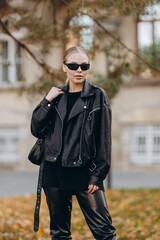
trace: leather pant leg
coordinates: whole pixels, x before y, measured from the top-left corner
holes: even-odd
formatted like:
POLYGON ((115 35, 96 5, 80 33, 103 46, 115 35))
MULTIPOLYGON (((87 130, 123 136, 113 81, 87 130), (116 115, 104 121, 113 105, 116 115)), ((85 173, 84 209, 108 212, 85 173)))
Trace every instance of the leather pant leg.
POLYGON ((92 233, 96 240, 115 240, 116 238, 115 229, 112 225, 112 222, 111 217, 109 213, 105 196, 104 192, 101 190, 99 190, 91 194, 86 191, 77 191, 76 194, 77 199, 81 209, 83 213, 87 223, 92 233))
POLYGON ((62 240, 73 239, 71 238, 70 225, 71 221, 72 201, 72 194, 68 191, 62 191, 55 187, 44 187, 44 191, 46 196, 46 199, 49 211, 50 217, 50 235, 52 236, 52 240, 62 240))

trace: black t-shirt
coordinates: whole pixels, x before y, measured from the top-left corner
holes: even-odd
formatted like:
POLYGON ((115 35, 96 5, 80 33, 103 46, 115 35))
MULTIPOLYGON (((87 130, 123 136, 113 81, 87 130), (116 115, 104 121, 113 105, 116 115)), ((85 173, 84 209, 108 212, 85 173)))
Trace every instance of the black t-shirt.
MULTIPOLYGON (((45 161, 44 168, 43 178, 43 182, 42 185, 44 186, 53 187, 57 187, 64 190, 87 190, 89 181, 90 175, 88 167, 62 167, 61 162, 61 155, 57 161, 57 162, 52 163, 52 162, 45 161)), ((80 96, 82 92, 68 92, 67 95, 67 111, 65 119, 63 125, 63 139, 65 135, 65 131, 67 128, 67 120, 69 116, 71 110, 73 106, 80 96)), ((62 147, 62 152, 63 150, 63 145, 62 147)))

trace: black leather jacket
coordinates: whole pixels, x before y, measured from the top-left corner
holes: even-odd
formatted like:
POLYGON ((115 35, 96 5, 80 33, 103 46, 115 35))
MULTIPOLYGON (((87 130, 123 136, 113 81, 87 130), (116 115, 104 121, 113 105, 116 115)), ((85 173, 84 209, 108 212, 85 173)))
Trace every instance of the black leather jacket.
POLYGON ((62 166, 67 167, 77 167, 84 166, 87 164, 95 164, 96 168, 91 172, 91 183, 98 185, 103 181, 109 171, 111 158, 111 111, 106 93, 101 89, 93 85, 87 80, 85 80, 83 89, 80 97, 74 105, 68 118, 68 127, 65 131, 65 137, 62 133, 63 129, 63 123, 66 113, 67 95, 65 94, 68 90, 68 86, 66 85, 61 88, 65 93, 57 97, 54 101, 50 102, 44 98, 33 112, 31 124, 31 131, 34 136, 38 138, 43 138, 45 135, 44 158, 46 161, 56 162, 61 153, 62 166), (63 142, 63 152, 62 149, 62 140, 63 142))
MULTIPOLYGON (((68 119, 67 129, 65 129, 65 136, 63 136, 63 120, 65 119, 66 111, 67 97, 66 93, 68 90, 68 85, 61 87, 64 92, 64 94, 58 96, 54 101, 50 102, 44 98, 33 112, 31 124, 31 130, 33 135, 38 138, 42 138, 45 137, 44 156, 44 160, 55 162, 60 155, 64 167, 72 166, 73 167, 79 167, 87 165, 90 165, 90 176, 91 174, 90 183, 97 185, 101 185, 109 170, 111 158, 111 111, 106 93, 101 89, 93 85, 88 81, 86 80, 80 97, 73 106, 68 119), (63 147, 62 144, 62 139, 63 141, 63 147)), ((41 198, 42 181, 44 162, 42 161, 39 171, 39 175, 37 189, 37 196, 34 217, 34 231, 38 231, 39 225, 39 217, 41 198)))

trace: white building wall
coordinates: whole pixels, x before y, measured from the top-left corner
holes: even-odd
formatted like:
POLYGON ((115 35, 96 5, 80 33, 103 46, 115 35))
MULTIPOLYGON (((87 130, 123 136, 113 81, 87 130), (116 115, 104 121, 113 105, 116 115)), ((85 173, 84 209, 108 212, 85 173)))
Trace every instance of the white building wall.
POLYGON ((160 86, 151 86, 153 85, 143 86, 136 85, 131 87, 122 87, 120 91, 117 95, 112 101, 113 121, 112 131, 113 135, 113 164, 115 168, 120 168, 125 170, 128 169, 135 169, 148 167, 159 168, 160 170, 160 164, 153 164, 140 166, 141 164, 136 165, 136 164, 131 163, 132 150, 133 126, 160 126, 160 97, 159 99, 160 93, 160 86))

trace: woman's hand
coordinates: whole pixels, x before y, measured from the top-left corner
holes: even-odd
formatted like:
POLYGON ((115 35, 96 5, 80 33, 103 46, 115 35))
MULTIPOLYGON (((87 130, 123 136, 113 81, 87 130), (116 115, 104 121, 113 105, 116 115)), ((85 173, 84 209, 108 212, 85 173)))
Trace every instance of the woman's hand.
POLYGON ((99 187, 93 184, 89 184, 88 187, 88 193, 93 193, 97 191, 98 189, 99 191, 99 187))
POLYGON ((64 93, 61 89, 56 87, 52 87, 51 90, 50 90, 45 98, 49 101, 51 102, 51 101, 59 95, 64 93))

